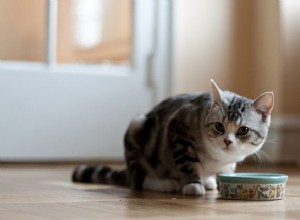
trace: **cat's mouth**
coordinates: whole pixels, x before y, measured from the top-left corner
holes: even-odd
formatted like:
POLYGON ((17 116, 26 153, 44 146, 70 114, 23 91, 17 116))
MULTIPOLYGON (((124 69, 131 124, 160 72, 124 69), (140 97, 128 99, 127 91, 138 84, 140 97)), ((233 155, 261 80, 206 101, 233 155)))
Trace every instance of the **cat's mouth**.
POLYGON ((223 149, 225 152, 236 152, 240 150, 240 147, 232 145, 227 146, 226 144, 223 149))

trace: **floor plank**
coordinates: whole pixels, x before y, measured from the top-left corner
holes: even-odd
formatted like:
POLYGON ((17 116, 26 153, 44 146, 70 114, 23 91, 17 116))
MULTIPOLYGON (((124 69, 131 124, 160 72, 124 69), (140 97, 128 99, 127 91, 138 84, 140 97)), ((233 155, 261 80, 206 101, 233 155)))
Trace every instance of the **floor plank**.
POLYGON ((66 166, 45 165, 41 166, 11 165, 0 165, 0 219, 7 220, 28 220, 70 219, 74 220, 81 219, 141 219, 159 219, 166 220, 170 219, 174 220, 181 219, 252 219, 300 219, 300 168, 284 167, 242 167, 237 171, 254 172, 269 172, 284 173, 289 175, 285 199, 276 201, 239 201, 223 200, 219 198, 218 192, 214 191, 208 192, 206 196, 198 197, 184 196, 180 194, 170 194, 145 191, 133 191, 127 188, 105 185, 74 184, 70 181, 70 177, 73 166, 65 165, 66 166))

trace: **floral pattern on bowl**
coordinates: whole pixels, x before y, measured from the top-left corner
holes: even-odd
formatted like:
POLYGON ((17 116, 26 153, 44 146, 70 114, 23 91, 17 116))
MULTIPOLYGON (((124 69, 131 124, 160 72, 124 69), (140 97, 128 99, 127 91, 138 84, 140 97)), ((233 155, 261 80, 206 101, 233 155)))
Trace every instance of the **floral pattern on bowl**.
POLYGON ((283 199, 285 192, 286 182, 288 178, 286 175, 280 174, 241 173, 237 173, 235 174, 222 174, 218 176, 218 180, 221 198, 225 199, 248 200, 272 200, 283 199))

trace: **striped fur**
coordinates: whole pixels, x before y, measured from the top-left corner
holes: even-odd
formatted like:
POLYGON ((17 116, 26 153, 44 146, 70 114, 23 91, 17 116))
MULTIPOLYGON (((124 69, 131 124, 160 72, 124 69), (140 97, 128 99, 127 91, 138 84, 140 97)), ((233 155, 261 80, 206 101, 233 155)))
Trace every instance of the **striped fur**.
POLYGON ((255 100, 251 100, 233 93, 220 90, 212 80, 212 93, 194 94, 184 94, 169 98, 165 100, 155 107, 149 113, 136 116, 131 122, 124 137, 125 155, 128 169, 120 171, 101 166, 79 166, 73 173, 73 182, 87 182, 126 185, 134 189, 145 189, 168 192, 182 191, 183 194, 192 195, 203 195, 207 189, 217 189, 215 175, 224 172, 234 172, 236 163, 259 150, 266 139, 270 122, 270 114, 273 107, 273 93, 266 93, 260 96, 255 100))

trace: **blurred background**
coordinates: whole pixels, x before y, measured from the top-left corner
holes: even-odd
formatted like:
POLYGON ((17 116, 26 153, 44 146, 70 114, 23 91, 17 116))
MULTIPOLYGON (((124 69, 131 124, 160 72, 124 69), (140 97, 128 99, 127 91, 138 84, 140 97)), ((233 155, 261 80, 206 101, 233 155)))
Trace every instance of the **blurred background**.
POLYGON ((175 67, 177 74, 177 92, 208 89, 208 78, 214 78, 222 88, 231 90, 247 97, 254 98, 264 91, 274 91, 275 97, 275 107, 272 114, 273 118, 272 126, 267 143, 265 144, 264 149, 273 160, 284 162, 299 161, 300 149, 298 142, 300 131, 300 103, 297 99, 300 89, 299 85, 300 81, 300 1, 294 0, 253 0, 249 1, 245 0, 237 1, 232 0, 218 1, 196 1, 177 1, 176 32, 176 43, 177 49, 175 67))
POLYGON ((264 150, 273 162, 300 163, 300 148, 298 143, 300 131, 300 103, 297 98, 300 91, 300 1, 296 0, 163 0, 56 0, 0 0, 0 120, 0 157, 1 161, 80 160, 100 159, 105 160, 122 160, 123 152, 122 137, 130 120, 135 114, 147 111, 155 104, 167 96, 185 92, 209 90, 209 81, 212 77, 222 89, 229 90, 250 98, 255 98, 264 91, 275 91, 275 106, 270 134, 264 150))
MULTIPOLYGON (((114 0, 110 1, 100 0, 90 0, 86 1, 78 0, 60 0, 51 2, 56 2, 55 17, 57 36, 57 63, 80 63, 84 62, 91 63, 107 60, 115 62, 127 62, 130 58, 131 36, 131 1, 127 0, 114 0)), ((0 56, 1 60, 11 60, 41 62, 46 61, 47 37, 48 7, 49 5, 47 0, 29 0, 25 2, 17 0, 0 0, 1 17, 6 19, 1 19, 1 49, 0 56)))

